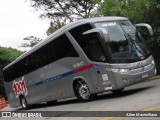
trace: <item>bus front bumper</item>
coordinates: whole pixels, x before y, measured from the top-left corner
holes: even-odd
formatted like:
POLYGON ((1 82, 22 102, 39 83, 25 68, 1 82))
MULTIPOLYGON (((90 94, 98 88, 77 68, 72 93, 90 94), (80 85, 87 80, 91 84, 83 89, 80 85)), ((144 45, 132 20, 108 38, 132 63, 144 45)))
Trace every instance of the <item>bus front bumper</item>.
POLYGON ((124 74, 124 73, 117 72, 113 72, 113 75, 115 80, 116 86, 115 88, 118 89, 124 88, 131 85, 142 81, 150 78, 156 75, 157 73, 157 69, 156 71, 155 65, 150 64, 142 68, 133 69, 128 72, 124 74))

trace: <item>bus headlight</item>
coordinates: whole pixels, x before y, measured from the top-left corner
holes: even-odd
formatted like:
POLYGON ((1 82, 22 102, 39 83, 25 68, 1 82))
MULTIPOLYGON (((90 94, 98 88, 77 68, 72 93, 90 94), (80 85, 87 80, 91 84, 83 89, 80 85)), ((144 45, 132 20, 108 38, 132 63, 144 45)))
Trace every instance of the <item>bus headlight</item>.
POLYGON ((114 72, 125 73, 129 72, 129 69, 110 69, 114 72))
POLYGON ((129 69, 119 69, 120 74, 121 73, 125 73, 129 72, 129 69))
POLYGON ((155 61, 153 59, 151 63, 154 65, 155 65, 155 61))

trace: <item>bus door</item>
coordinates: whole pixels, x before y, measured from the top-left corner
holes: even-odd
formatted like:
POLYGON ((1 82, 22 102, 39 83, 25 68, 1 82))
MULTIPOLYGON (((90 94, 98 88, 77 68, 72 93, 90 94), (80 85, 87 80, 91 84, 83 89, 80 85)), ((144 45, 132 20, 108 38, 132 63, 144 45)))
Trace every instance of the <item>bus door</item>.
POLYGON ((92 61, 93 67, 93 71, 91 71, 91 75, 93 80, 94 80, 96 76, 96 78, 98 81, 100 89, 100 91, 108 91, 114 89, 115 89, 116 85, 115 84, 114 78, 112 74, 112 72, 110 68, 110 64, 108 62, 106 55, 104 51, 105 51, 104 47, 102 47, 103 44, 101 42, 101 37, 97 34, 99 33, 92 33, 87 35, 88 36, 86 40, 90 52, 90 56, 89 57, 92 61))

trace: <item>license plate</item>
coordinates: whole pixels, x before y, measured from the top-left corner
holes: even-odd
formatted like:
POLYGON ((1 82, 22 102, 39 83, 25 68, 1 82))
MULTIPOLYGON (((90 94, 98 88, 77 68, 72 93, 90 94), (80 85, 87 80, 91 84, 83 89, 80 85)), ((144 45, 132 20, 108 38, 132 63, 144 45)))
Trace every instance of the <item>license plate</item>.
POLYGON ((148 76, 148 74, 144 74, 143 76, 142 74, 142 78, 147 78, 148 76))

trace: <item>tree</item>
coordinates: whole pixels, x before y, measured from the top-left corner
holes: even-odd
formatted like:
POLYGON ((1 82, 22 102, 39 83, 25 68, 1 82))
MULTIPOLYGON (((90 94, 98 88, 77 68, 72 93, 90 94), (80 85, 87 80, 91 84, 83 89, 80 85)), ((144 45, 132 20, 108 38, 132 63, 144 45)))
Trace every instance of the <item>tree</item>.
POLYGON ((94 16, 97 12, 97 2, 102 0, 30 0, 31 2, 31 6, 38 10, 39 9, 40 9, 44 12, 39 16, 42 18, 46 18, 51 20, 50 25, 50 26, 47 31, 47 35, 49 35, 66 24, 67 23, 72 22, 77 19, 84 18, 86 18, 94 16))
POLYGON ((91 17, 91 15, 95 13, 97 10, 95 6, 97 5, 97 1, 101 1, 99 0, 29 0, 31 1, 31 5, 32 7, 40 9, 44 11, 44 13, 40 16, 43 17, 47 18, 52 19, 56 17, 63 17, 70 21, 71 23, 74 19, 75 18, 86 18, 91 17))
POLYGON ((108 16, 113 16, 117 15, 115 16, 120 15, 121 6, 121 2, 118 0, 104 0, 100 2, 98 2, 99 8, 98 9, 97 16, 101 15, 108 16))
POLYGON ((50 26, 47 31, 46 34, 49 35, 54 32, 58 29, 62 27, 66 24, 66 18, 64 21, 60 21, 62 20, 58 17, 52 19, 54 20, 50 22, 50 26))
POLYGON ((29 43, 22 43, 20 47, 32 47, 38 43, 38 42, 42 41, 42 39, 37 37, 31 36, 27 36, 29 37, 25 37, 23 40, 29 41, 29 43))
POLYGON ((99 10, 100 12, 106 16, 121 16, 128 17, 131 21, 135 23, 140 22, 143 18, 143 21, 145 17, 146 19, 145 13, 148 12, 149 0, 105 0, 104 2, 100 3, 99 10))
POLYGON ((0 47, 0 66, 4 67, 6 65, 10 62, 14 60, 19 56, 23 53, 22 52, 18 50, 11 48, 0 47))

